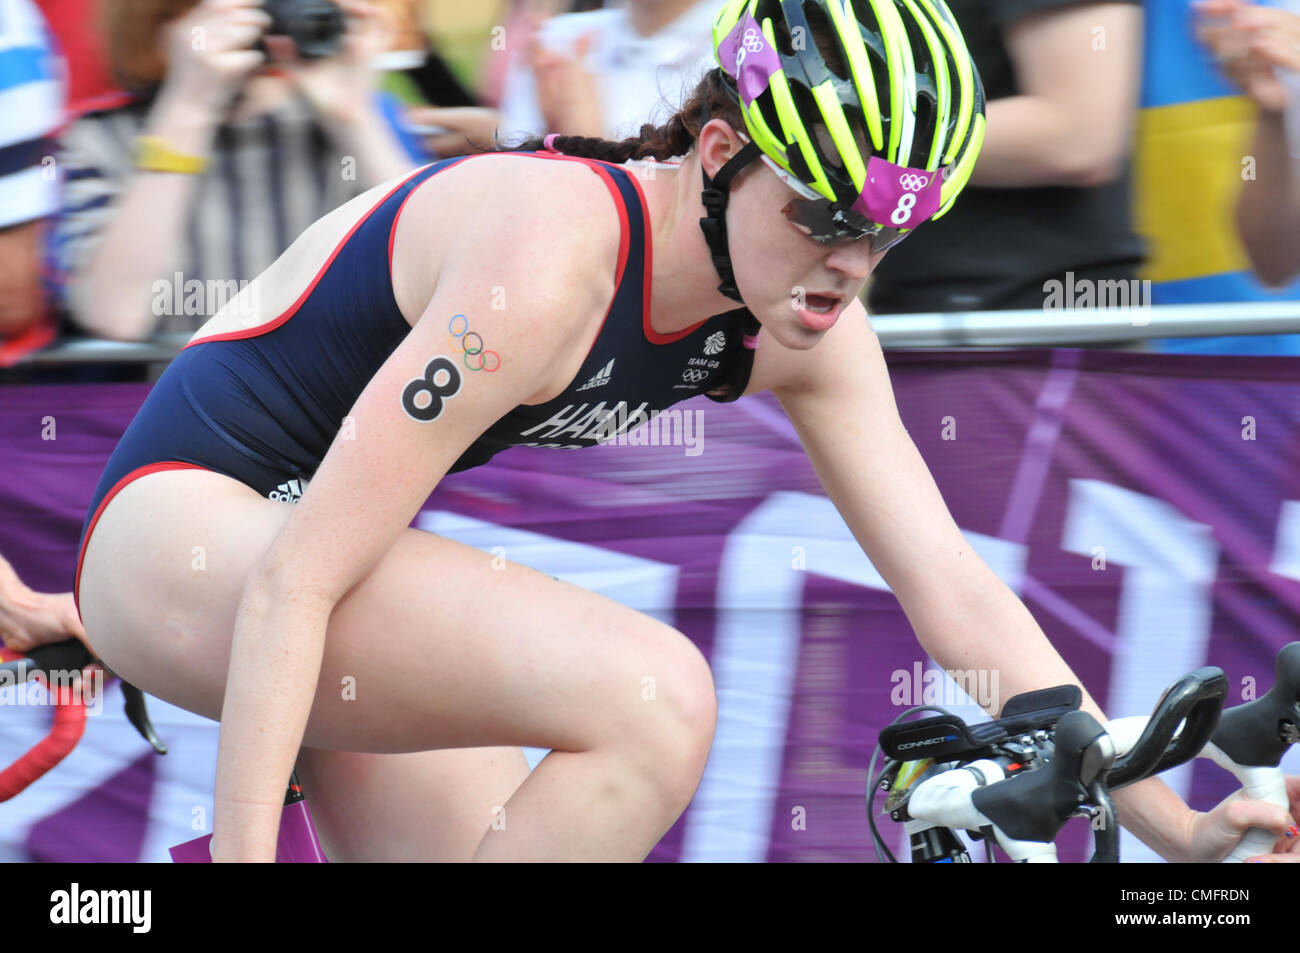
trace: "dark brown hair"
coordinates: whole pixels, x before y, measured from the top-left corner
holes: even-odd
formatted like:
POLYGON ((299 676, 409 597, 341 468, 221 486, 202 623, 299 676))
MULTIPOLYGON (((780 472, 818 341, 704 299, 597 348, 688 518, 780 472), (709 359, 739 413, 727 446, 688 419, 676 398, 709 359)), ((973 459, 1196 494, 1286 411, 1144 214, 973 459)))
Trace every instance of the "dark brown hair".
MULTIPOLYGON (((662 126, 647 123, 641 127, 639 135, 616 141, 593 137, 557 135, 551 140, 552 148, 562 154, 620 164, 628 161, 653 158, 661 160, 684 155, 694 146, 700 131, 703 105, 707 102, 709 119, 722 119, 738 130, 745 130, 743 118, 721 70, 716 68, 705 75, 679 111, 662 126)), ((751 348, 739 346, 734 357, 729 363, 726 380, 708 394, 730 400, 739 396, 751 374, 754 353, 751 348)), ((534 136, 514 145, 503 145, 498 141, 490 151, 542 151, 545 147, 546 136, 534 136)), ((757 334, 757 322, 750 316, 746 333, 757 334)))
POLYGON ((116 83, 128 92, 144 92, 160 84, 166 74, 166 60, 160 48, 162 32, 170 22, 187 14, 198 4, 199 0, 99 0, 98 18, 107 60, 116 83))
MULTIPOLYGON (((678 112, 663 125, 643 124, 638 135, 617 141, 600 138, 559 134, 551 141, 555 150, 564 154, 615 163, 651 158, 662 159, 683 155, 693 146, 699 134, 702 107, 707 101, 710 117, 723 119, 737 129, 744 129, 743 119, 720 69, 715 68, 704 76, 678 112)), ((535 136, 515 145, 497 145, 493 151, 538 151, 544 148, 545 136, 535 136)))

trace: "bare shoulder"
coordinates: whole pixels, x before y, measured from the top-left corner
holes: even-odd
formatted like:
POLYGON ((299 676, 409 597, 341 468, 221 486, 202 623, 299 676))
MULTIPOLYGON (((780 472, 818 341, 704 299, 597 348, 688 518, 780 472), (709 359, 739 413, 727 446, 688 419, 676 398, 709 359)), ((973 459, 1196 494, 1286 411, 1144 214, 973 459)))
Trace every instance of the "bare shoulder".
POLYGON ((522 403, 537 403, 554 396, 576 375, 613 299, 623 239, 623 219, 606 179, 585 162, 554 160, 523 154, 482 154, 449 167, 430 180, 431 189, 418 191, 398 228, 393 256, 394 293, 413 326, 432 317, 443 325, 455 314, 465 314, 477 330, 515 349, 526 348, 541 358, 547 373, 522 403))
POLYGON ((855 299, 845 309, 836 323, 814 347, 803 350, 785 348, 765 332, 760 332, 760 344, 755 353, 754 367, 745 395, 771 390, 778 398, 828 389, 841 389, 872 374, 883 359, 880 346, 866 309, 860 300, 855 299))
POLYGON ((522 296, 562 296, 564 313, 580 322, 591 309, 608 305, 613 293, 622 235, 620 214, 608 186, 592 167, 583 162, 550 160, 526 154, 479 154, 446 168, 414 195, 398 229, 393 260, 395 290, 410 301, 413 318, 448 280, 474 290, 486 309, 512 312, 528 303, 537 312, 538 300, 522 300, 522 296))
MULTIPOLYGON (((620 234, 620 220, 610 188, 596 167, 585 162, 557 160, 525 153, 487 153, 470 157, 445 169, 432 180, 426 212, 441 228, 465 237, 482 236, 510 240, 539 235, 562 247, 597 246, 612 240, 616 249, 620 234)), ((508 245, 498 250, 508 252, 508 245)))

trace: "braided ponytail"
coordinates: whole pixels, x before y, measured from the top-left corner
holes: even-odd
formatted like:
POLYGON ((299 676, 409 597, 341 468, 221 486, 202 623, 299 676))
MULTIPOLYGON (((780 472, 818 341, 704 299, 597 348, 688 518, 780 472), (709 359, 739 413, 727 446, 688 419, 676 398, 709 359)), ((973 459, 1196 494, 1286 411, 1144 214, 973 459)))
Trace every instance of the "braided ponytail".
POLYGON ((619 141, 554 133, 548 136, 534 136, 514 145, 504 145, 498 142, 492 151, 549 151, 619 164, 632 160, 655 159, 663 160, 686 154, 694 144, 699 132, 698 123, 703 104, 707 101, 711 117, 724 119, 738 129, 744 129, 743 119, 737 107, 726 91, 722 71, 716 68, 706 73, 680 110, 662 126, 644 124, 637 135, 619 141))

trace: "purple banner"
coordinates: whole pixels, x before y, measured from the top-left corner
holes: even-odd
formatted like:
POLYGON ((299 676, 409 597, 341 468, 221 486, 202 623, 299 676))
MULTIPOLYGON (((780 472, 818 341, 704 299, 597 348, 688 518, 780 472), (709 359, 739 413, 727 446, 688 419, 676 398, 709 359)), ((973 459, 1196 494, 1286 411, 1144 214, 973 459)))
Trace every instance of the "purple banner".
MULTIPOLYGON (((878 730, 911 705, 938 699, 975 717, 968 695, 951 684, 918 647, 905 616, 829 502, 778 403, 766 395, 723 406, 698 399, 678 406, 694 426, 660 427, 655 443, 607 445, 579 452, 524 448, 507 451, 486 467, 445 478, 415 525, 513 558, 657 616, 689 635, 710 659, 719 692, 719 725, 706 775, 689 809, 652 852, 651 860, 873 861, 864 806, 865 772, 878 730)), ((1273 654, 1300 633, 1300 361, 1288 359, 1060 351, 892 352, 889 361, 902 418, 972 546, 1026 603, 1051 640, 1111 716, 1146 713, 1172 679, 1205 663, 1223 667, 1230 681, 1229 705, 1271 686, 1273 654)), ((150 698, 151 713, 171 753, 158 758, 126 722, 114 687, 76 752, 31 789, 0 808, 0 860, 166 861, 168 848, 210 832, 217 725, 150 698)), ((70 590, 84 509, 109 453, 146 393, 147 385, 0 388, 0 550, 30 586, 47 592, 70 590)), ((12 760, 48 730, 49 708, 0 690, 0 763, 12 760)), ((1197 809, 1208 809, 1235 788, 1230 777, 1200 760, 1165 776, 1197 809)), ((1060 839, 1062 859, 1084 859, 1092 844, 1086 821, 1073 821, 1060 839)), ((906 843, 900 827, 882 817, 881 832, 897 854, 906 843)), ((1126 833, 1120 847, 1126 861, 1155 857, 1126 833)), ((1283 765, 1300 774, 1294 751, 1283 765)))

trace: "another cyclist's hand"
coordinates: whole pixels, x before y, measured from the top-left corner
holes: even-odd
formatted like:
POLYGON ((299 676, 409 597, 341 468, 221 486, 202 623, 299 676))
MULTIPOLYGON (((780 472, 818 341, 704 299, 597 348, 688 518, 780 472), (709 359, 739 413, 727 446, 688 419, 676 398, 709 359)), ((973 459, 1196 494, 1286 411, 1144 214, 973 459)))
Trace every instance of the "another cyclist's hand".
POLYGON ((1186 860, 1190 862, 1215 863, 1222 861, 1240 841, 1250 828, 1260 828, 1272 832, 1277 838, 1273 853, 1249 859, 1272 862, 1300 862, 1300 851, 1295 850, 1300 837, 1287 834, 1296 830, 1295 814, 1300 807, 1300 778, 1288 776, 1286 780, 1291 811, 1265 801, 1249 799, 1241 789, 1227 798, 1209 812, 1196 812, 1189 822, 1186 860))
POLYGON ((25 653, 38 646, 65 640, 70 637, 78 638, 89 647, 71 592, 59 594, 39 593, 19 584, 0 592, 0 638, 10 650, 25 653))

